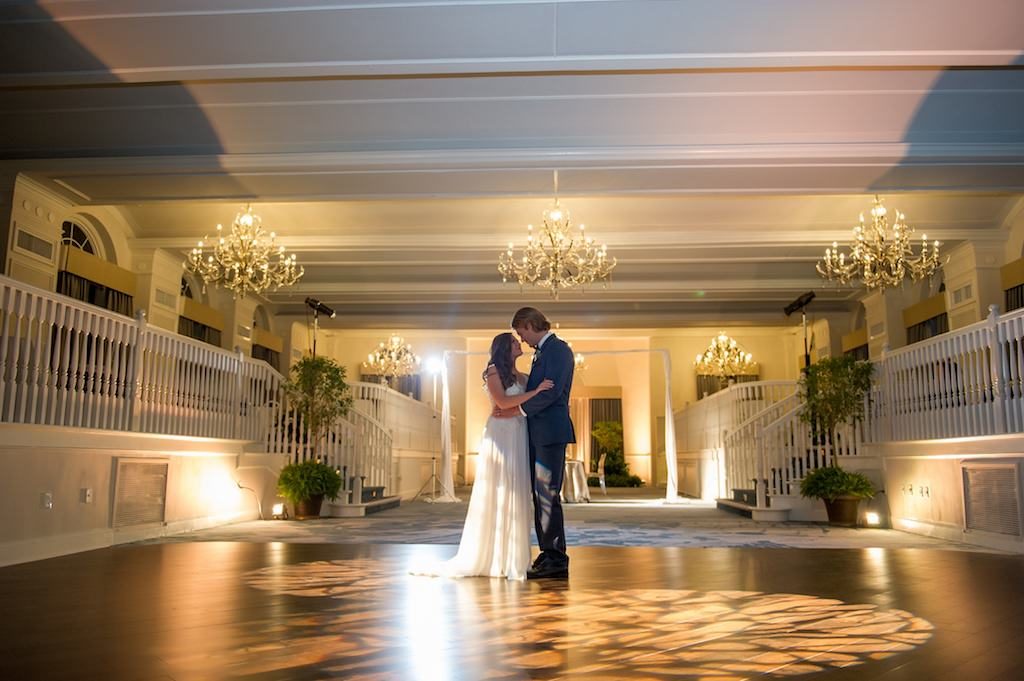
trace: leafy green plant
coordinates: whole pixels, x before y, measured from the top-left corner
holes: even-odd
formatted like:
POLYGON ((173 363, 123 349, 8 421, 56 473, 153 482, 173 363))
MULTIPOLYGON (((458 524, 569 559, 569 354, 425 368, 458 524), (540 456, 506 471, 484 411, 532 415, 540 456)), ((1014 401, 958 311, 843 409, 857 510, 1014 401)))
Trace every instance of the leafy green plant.
MULTIPOLYGON (((596 441, 598 448, 598 454, 604 453, 609 455, 613 452, 622 452, 624 440, 622 424, 617 421, 601 421, 594 424, 591 434, 596 441)), ((606 474, 608 471, 608 465, 606 461, 606 474)))
POLYGON ((802 403, 800 418, 813 426, 817 425, 824 433, 831 433, 835 427, 852 419, 863 418, 865 397, 870 390, 873 366, 870 362, 857 360, 849 356, 840 356, 821 359, 806 369, 799 381, 799 393, 802 403))
POLYGON ((827 466, 810 471, 801 481, 800 488, 802 497, 823 499, 831 502, 840 497, 847 496, 861 498, 872 498, 875 493, 874 486, 868 478, 860 473, 847 471, 837 466, 827 466))
POLYGON ((283 467, 278 478, 278 494, 285 499, 295 504, 322 495, 326 498, 333 500, 337 498, 341 487, 341 476, 336 470, 318 461, 309 460, 298 463, 291 463, 283 467))
MULTIPOLYGON (((642 487, 644 483, 639 476, 630 474, 626 475, 618 474, 606 474, 605 479, 606 487, 642 487)), ((590 476, 588 479, 588 486, 593 487, 599 486, 600 482, 598 476, 590 476)))
MULTIPOLYGON (((591 433, 597 444, 598 454, 605 454, 604 467, 605 481, 606 487, 638 487, 643 485, 641 478, 631 474, 623 452, 623 430, 621 422, 615 421, 601 421, 594 424, 591 433)), ((588 478, 588 486, 595 486, 599 484, 599 477, 588 478)), ((593 461, 596 467, 599 457, 593 461)))
POLYGON ((346 369, 330 358, 306 356, 291 367, 289 380, 283 387, 291 405, 299 416, 308 432, 309 442, 315 447, 337 421, 348 413, 353 403, 350 386, 346 382, 346 369))

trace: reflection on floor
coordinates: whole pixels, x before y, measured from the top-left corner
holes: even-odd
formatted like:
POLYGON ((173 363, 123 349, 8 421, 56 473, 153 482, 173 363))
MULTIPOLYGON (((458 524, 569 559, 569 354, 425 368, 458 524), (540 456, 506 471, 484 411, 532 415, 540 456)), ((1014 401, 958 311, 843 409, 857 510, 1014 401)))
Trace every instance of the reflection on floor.
POLYGON ((1 679, 242 679, 250 681, 277 679, 688 679, 714 681, 765 678, 982 681, 1024 678, 1024 655, 1017 643, 1024 630, 1024 557, 923 549, 799 549, 615 547, 574 547, 569 581, 515 582, 493 579, 450 580, 408 575, 414 561, 452 556, 455 546, 195 542, 124 546, 1 569, 0 670, 1 679))

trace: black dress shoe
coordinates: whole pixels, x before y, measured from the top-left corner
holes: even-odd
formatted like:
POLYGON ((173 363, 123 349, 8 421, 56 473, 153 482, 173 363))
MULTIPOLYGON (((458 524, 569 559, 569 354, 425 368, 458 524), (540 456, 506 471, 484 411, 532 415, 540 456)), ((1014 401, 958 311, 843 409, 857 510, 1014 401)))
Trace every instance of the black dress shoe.
POLYGON ((542 563, 539 567, 532 568, 527 571, 527 579, 568 579, 568 565, 554 565, 550 563, 542 563))

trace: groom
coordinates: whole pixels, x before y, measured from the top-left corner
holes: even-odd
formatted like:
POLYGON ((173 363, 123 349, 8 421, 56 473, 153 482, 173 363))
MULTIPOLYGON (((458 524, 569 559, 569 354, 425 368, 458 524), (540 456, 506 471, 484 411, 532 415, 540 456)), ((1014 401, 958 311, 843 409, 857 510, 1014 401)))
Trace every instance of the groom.
POLYGON ((567 578, 569 560, 567 556, 563 514, 560 497, 565 467, 566 445, 575 442, 574 428, 569 415, 569 397, 575 365, 573 351, 550 331, 550 323, 539 310, 526 306, 515 313, 510 325, 520 339, 535 349, 532 366, 525 390, 534 390, 546 377, 554 381, 554 389, 540 393, 519 407, 519 413, 527 417, 536 534, 541 552, 527 573, 528 579, 567 578))

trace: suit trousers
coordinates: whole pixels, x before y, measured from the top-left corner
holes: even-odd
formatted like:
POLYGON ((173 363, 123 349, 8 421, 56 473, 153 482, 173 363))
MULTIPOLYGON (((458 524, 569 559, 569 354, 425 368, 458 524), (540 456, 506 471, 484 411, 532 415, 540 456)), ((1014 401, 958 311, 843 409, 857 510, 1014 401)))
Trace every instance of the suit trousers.
POLYGON ((557 566, 568 565, 563 513, 560 495, 562 487, 565 467, 566 442, 540 446, 530 444, 530 457, 536 534, 542 557, 548 562, 557 566))

